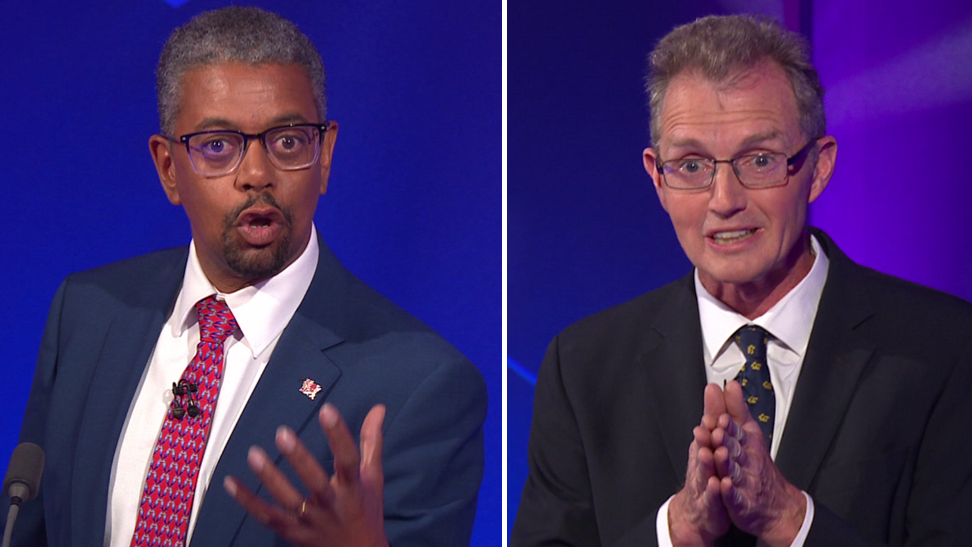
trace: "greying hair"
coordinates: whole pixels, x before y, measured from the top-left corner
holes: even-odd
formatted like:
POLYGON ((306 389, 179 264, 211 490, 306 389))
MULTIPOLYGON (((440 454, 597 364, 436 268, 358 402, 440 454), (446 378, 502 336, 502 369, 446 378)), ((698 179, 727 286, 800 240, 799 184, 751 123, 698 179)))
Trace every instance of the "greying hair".
POLYGON ((659 143, 662 105, 669 84, 675 76, 686 71, 695 70, 708 80, 718 83, 730 83, 733 78, 767 60, 777 63, 784 71, 793 89, 800 118, 800 127, 809 139, 826 135, 826 121, 823 106, 823 90, 816 70, 810 63, 809 45, 801 35, 784 29, 772 19, 747 15, 709 16, 676 28, 660 40, 648 58, 648 74, 646 78, 646 89, 649 100, 652 147, 657 148, 659 143))
POLYGON ((294 24, 280 16, 255 7, 239 7, 235 6, 201 13, 172 32, 163 48, 157 67, 156 79, 160 125, 163 132, 171 136, 181 105, 181 87, 184 74, 191 69, 220 63, 237 62, 253 65, 265 64, 298 65, 305 69, 310 80, 320 121, 326 120, 325 74, 321 56, 309 38, 299 31, 294 24))

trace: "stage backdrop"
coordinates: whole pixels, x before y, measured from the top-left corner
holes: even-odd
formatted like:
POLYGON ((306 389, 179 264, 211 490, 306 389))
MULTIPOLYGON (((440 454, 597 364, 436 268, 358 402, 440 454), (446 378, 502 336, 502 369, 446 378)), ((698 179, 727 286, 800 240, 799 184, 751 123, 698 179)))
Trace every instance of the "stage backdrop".
POLYGON ((827 190, 811 208, 811 223, 826 230, 853 259, 878 269, 967 298, 972 297, 972 247, 965 238, 972 226, 967 208, 972 199, 968 170, 969 129, 972 114, 972 4, 961 0, 930 0, 919 5, 901 0, 848 2, 836 0, 694 0, 682 2, 622 1, 572 4, 569 10, 556 0, 510 2, 508 30, 508 475, 510 523, 515 515, 526 472, 526 446, 531 413, 534 378, 549 340, 569 323, 686 275, 690 269, 642 166, 641 151, 649 143, 647 110, 642 89, 646 56, 660 37, 676 26, 704 15, 745 12, 767 14, 810 36, 826 94, 829 130, 840 143, 836 172, 827 190))
MULTIPOLYGON (((327 71, 328 115, 340 124, 328 194, 321 199, 315 222, 329 245, 349 269, 449 339, 480 368, 487 381, 491 405, 486 424, 487 461, 473 545, 494 545, 500 542, 501 258, 501 3, 470 0, 422 2, 274 1, 255 2, 296 22, 320 49, 327 71)), ((4 348, 0 376, 5 395, 0 421, 0 463, 5 467, 16 440, 47 310, 58 283, 69 273, 154 250, 186 244, 191 237, 184 212, 166 202, 146 146, 149 135, 158 131, 153 69, 168 33, 197 13, 232 3, 210 0, 65 2, 5 0, 0 8, 0 166, 6 233, 0 240, 3 259, 0 281, 7 295, 0 323, 4 348)))

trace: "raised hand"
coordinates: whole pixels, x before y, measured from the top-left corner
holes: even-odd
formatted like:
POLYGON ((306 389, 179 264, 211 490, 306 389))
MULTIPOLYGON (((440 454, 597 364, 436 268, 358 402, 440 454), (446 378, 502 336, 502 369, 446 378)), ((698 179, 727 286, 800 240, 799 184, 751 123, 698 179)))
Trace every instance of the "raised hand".
POLYGON ((719 488, 722 502, 729 517, 740 530, 755 535, 767 546, 789 546, 795 538, 803 522, 806 510, 806 497, 785 479, 773 461, 758 423, 751 417, 739 382, 731 381, 724 390, 725 413, 720 416, 711 435, 716 473, 720 478, 719 488))
POLYGON ((729 529, 730 520, 721 498, 720 479, 716 472, 712 432, 717 429, 719 417, 726 415, 725 400, 721 389, 714 383, 706 387, 704 395, 704 412, 700 425, 693 429, 694 441, 690 444, 685 485, 675 496, 669 506, 669 526, 672 542, 674 546, 701 545, 710 545, 729 529))
POLYGON ((310 495, 306 498, 269 459, 261 447, 251 447, 247 459, 250 467, 277 503, 272 505, 260 499, 230 476, 223 482, 227 492, 253 516, 289 542, 302 547, 324 546, 333 547, 388 547, 383 526, 383 478, 381 456, 383 438, 381 431, 385 408, 379 404, 371 409, 361 427, 359 451, 344 421, 332 405, 325 403, 318 417, 334 457, 334 475, 330 478, 290 428, 282 427, 276 432, 276 446, 295 470, 310 495))

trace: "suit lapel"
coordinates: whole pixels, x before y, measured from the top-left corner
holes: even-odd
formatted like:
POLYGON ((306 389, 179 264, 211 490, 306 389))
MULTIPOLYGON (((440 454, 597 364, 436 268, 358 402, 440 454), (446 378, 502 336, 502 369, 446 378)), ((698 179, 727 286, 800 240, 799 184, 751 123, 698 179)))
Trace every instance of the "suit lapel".
POLYGON ((860 337, 854 329, 873 314, 873 308, 857 272, 858 268, 822 232, 814 231, 830 260, 828 277, 821 299, 807 351, 795 391, 776 462, 788 480, 800 489, 808 490, 838 431, 862 373, 875 350, 874 345, 860 337))
POLYGON ((146 277, 135 277, 138 286, 128 296, 120 312, 111 318, 88 394, 77 441, 71 491, 73 507, 87 507, 90 511, 74 511, 72 524, 74 543, 80 545, 100 545, 104 540, 108 493, 115 453, 134 394, 157 341, 169 309, 181 284, 186 258, 186 248, 170 262, 170 267, 146 273, 146 277), (153 287, 152 291, 145 291, 143 287, 153 287))
POLYGON ((320 256, 317 271, 301 305, 282 334, 264 371, 230 437, 214 472, 204 501, 197 518, 191 545, 232 545, 247 514, 223 489, 222 482, 227 475, 232 475, 246 487, 259 495, 263 490, 261 484, 246 465, 246 453, 252 445, 260 445, 272 460, 279 465, 283 458, 274 445, 276 429, 283 424, 290 424, 299 435, 307 427, 316 427, 318 411, 341 374, 340 369, 325 355, 325 350, 344 341, 339 329, 323 325, 339 325, 347 307, 345 300, 346 273, 320 239, 320 256), (305 378, 313 379, 322 389, 313 400, 299 391, 305 378))
POLYGON ((703 393, 706 382, 702 345, 702 337, 693 277, 689 275, 677 282, 672 297, 659 309, 649 335, 646 351, 639 356, 639 370, 643 371, 647 398, 650 402, 653 415, 657 417, 657 426, 663 437, 666 451, 672 463, 676 482, 684 481, 687 450, 692 438, 692 430, 700 421, 703 410, 703 393))

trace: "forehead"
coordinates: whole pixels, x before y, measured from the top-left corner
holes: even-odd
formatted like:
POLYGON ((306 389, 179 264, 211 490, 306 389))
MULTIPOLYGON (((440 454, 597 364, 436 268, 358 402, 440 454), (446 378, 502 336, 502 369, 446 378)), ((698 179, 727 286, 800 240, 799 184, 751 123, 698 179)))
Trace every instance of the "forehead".
POLYGON ((707 146, 729 148, 747 143, 774 141, 784 144, 800 140, 799 118, 795 95, 783 69, 774 63, 764 62, 748 70, 735 74, 724 82, 713 82, 696 71, 684 72, 673 77, 666 92, 661 111, 661 134, 660 143, 662 147, 681 146, 686 143, 701 144, 707 146))
POLYGON ((225 128, 256 132, 281 123, 298 122, 317 122, 317 113, 312 85, 305 69, 298 65, 281 65, 273 64, 253 65, 233 62, 208 65, 187 70, 182 77, 180 108, 175 121, 176 134, 213 128, 225 128))

